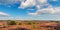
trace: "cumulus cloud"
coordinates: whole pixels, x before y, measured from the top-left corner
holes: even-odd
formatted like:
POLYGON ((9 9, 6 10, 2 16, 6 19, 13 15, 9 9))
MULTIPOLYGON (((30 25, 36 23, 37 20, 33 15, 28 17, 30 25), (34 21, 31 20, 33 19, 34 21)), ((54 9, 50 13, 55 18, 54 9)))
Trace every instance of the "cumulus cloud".
MULTIPOLYGON (((12 5, 16 3, 21 2, 21 5, 17 8, 22 8, 23 9, 27 7, 29 7, 36 6, 37 10, 35 13, 28 13, 29 16, 30 14, 33 15, 46 14, 55 14, 60 12, 59 8, 60 10, 60 7, 53 7, 50 3, 49 5, 48 0, 5 0, 4 2, 4 0, 0 0, 0 4, 7 4, 12 5), (45 6, 48 6, 46 8, 42 8, 45 6)), ((57 0, 49 0, 50 1, 59 1, 57 0)), ((10 7, 12 6, 7 6, 10 7)))
MULTIPOLYGON (((34 15, 47 14, 56 14, 60 12, 59 8, 60 10, 60 7, 53 7, 50 3, 49 5, 48 0, 27 0, 25 1, 26 2, 22 1, 20 8, 24 8, 34 6, 36 6, 37 10, 35 13, 28 13, 28 15, 34 15), (45 6, 48 6, 46 8, 42 8, 45 6)), ((50 0, 53 1, 59 1, 57 0, 50 0)))
POLYGON ((50 6, 48 7, 49 8, 39 9, 34 13, 27 13, 30 15, 36 15, 47 14, 52 14, 50 15, 59 14, 60 12, 60 7, 55 7, 50 6))
POLYGON ((20 8, 24 8, 34 6, 43 4, 47 2, 47 0, 26 0, 25 2, 23 1, 22 0, 20 8))
POLYGON ((49 8, 40 9, 44 6, 50 6, 50 5, 47 1, 49 0, 26 0, 24 3, 24 0, 21 4, 20 8, 24 8, 34 6, 36 6, 37 10, 35 13, 28 13, 28 15, 33 15, 44 14, 49 12, 50 14, 50 12, 53 13, 52 10, 53 12, 53 8, 48 7, 49 8), (48 9, 50 8, 51 10, 48 9))
POLYGON ((26 0, 25 2, 23 1, 21 2, 21 6, 18 8, 22 8, 34 6, 36 4, 35 1, 36 0, 26 0))

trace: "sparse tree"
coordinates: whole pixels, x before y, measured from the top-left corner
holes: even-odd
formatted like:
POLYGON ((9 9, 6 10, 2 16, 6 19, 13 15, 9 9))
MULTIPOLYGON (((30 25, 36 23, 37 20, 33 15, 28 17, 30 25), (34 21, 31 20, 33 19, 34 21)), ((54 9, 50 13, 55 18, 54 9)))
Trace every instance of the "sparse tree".
POLYGON ((20 25, 22 25, 21 21, 19 24, 20 25))
POLYGON ((31 25, 32 23, 31 22, 27 22, 27 25, 31 25))
POLYGON ((16 25, 16 22, 14 21, 8 21, 7 24, 10 25, 16 25))

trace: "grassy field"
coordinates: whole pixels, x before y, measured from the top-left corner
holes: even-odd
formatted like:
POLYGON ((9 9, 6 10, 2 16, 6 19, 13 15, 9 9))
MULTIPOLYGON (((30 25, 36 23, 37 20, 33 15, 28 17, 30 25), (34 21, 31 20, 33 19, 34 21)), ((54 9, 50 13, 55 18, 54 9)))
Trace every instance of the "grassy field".
POLYGON ((15 20, 16 21, 10 20, 0 20, 0 30, 60 30, 60 21, 33 21, 35 20, 31 21, 27 21, 15 20))

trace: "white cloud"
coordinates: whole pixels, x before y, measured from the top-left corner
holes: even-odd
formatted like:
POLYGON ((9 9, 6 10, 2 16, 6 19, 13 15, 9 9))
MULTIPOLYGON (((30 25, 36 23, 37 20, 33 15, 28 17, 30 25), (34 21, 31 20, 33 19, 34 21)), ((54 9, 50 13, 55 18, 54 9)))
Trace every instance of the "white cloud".
MULTIPOLYGON (((47 0, 26 0, 25 2, 23 1, 22 0, 20 8, 24 8, 34 6, 36 6, 37 10, 35 13, 28 13, 28 15, 34 15, 47 14, 56 14, 60 12, 59 8, 60 10, 60 7, 54 7, 46 1, 49 1, 47 0), (49 6, 47 8, 43 8, 43 6, 49 6), (42 8, 42 9, 41 10, 41 8, 42 8)), ((50 0, 53 1, 59 1, 57 0, 50 0)))
POLYGON ((55 8, 48 3, 47 0, 26 0, 24 3, 24 0, 21 4, 20 8, 24 8, 34 6, 36 6, 37 10, 35 13, 28 13, 28 15, 31 15, 29 14, 34 15, 46 14, 54 14, 56 10, 55 9, 55 8), (46 8, 40 9, 44 6, 49 6, 46 8))
POLYGON ((32 15, 35 16, 39 14, 37 13, 28 13, 28 15, 32 15))
POLYGON ((10 6, 15 4, 16 3, 20 2, 20 0, 0 0, 0 5, 4 5, 6 6, 9 5, 7 6, 11 5, 10 6))
MULTIPOLYGON (((5 0, 5 1, 4 0, 0 0, 0 4, 12 4, 12 5, 18 2, 21 2, 21 5, 18 7, 23 9, 27 7, 32 7, 32 6, 36 6, 37 10, 35 13, 28 13, 30 15, 31 14, 31 15, 36 15, 37 14, 37 15, 40 15, 40 14, 56 14, 60 12, 60 7, 54 7, 50 4, 47 1, 49 0, 5 0), (49 6, 47 8, 42 8, 43 6, 49 6), (42 8, 42 9, 41 9, 42 8)), ((50 1, 58 1, 58 0, 50 0, 50 1)), ((11 6, 8 6, 8 7, 11 7, 11 6)))
POLYGON ((34 15, 32 16, 36 15, 47 14, 51 14, 52 15, 56 14, 60 14, 60 7, 55 7, 49 6, 46 8, 41 9, 37 8, 39 9, 34 13, 28 13, 28 15, 34 15))
MULTIPOLYGON (((27 0, 26 2, 22 2, 20 8, 26 8, 26 7, 36 6, 37 10, 35 13, 28 13, 28 15, 40 15, 40 14, 56 14, 60 12, 59 8, 60 9, 60 7, 54 7, 50 4, 47 2, 47 0, 32 0, 32 1, 31 0, 27 0), (43 6, 48 6, 47 8, 42 8, 43 6), (34 1, 34 2, 33 2, 34 1), (42 9, 41 8, 42 8, 42 9)), ((56 1, 56 0, 52 0, 52 1, 56 1)))
POLYGON ((51 0, 54 1, 59 1, 57 0, 51 0))
POLYGON ((21 2, 21 4, 20 8, 30 7, 35 5, 35 3, 36 5, 35 0, 27 0, 24 2, 25 1, 21 2))
POLYGON ((9 16, 9 14, 2 12, 0 12, 0 16, 4 16, 2 17, 6 16, 9 16))
POLYGON ((4 12, 0 12, 0 20, 9 20, 11 18, 10 15, 4 12))
POLYGON ((35 0, 39 3, 46 3, 48 1, 46 0, 35 0))
POLYGON ((56 7, 55 9, 55 13, 60 13, 60 7, 56 7))
POLYGON ((34 6, 43 4, 48 2, 46 1, 48 0, 27 0, 24 2, 25 1, 21 2, 21 4, 20 8, 24 8, 34 6))

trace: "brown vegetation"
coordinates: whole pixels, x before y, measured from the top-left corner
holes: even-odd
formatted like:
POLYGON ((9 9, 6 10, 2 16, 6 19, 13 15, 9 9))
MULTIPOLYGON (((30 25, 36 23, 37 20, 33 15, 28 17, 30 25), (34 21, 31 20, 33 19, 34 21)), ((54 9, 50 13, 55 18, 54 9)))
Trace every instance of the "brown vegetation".
POLYGON ((14 21, 8 20, 10 21, 0 21, 0 30, 60 30, 60 22, 58 21, 14 21))

